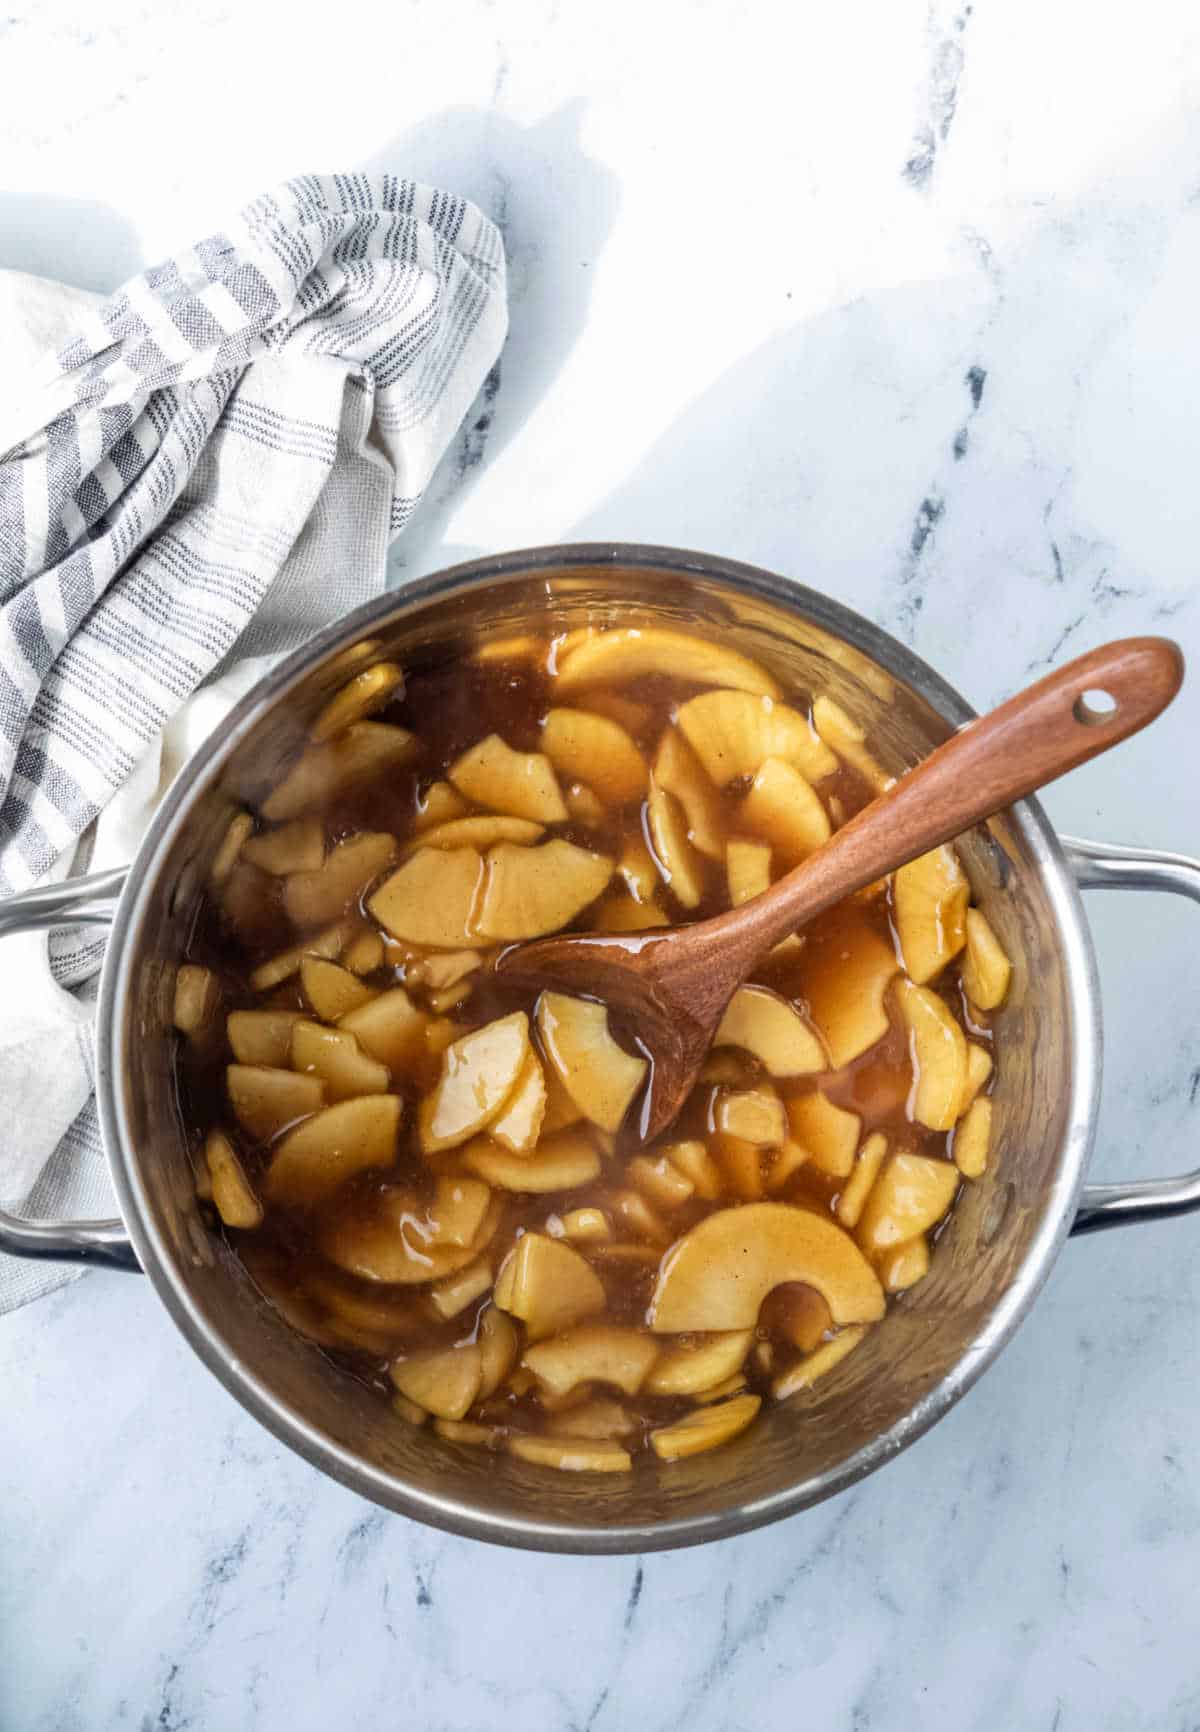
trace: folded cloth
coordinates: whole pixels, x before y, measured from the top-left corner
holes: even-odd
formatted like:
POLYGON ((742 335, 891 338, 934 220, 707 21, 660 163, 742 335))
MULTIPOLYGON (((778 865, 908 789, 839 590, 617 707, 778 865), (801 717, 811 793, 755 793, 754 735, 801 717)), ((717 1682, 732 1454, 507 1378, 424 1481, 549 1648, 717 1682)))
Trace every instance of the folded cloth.
MULTIPOLYGON (((393 176, 304 176, 253 202, 229 228, 129 282, 108 301, 7 272, 0 279, 0 708, 0 895, 45 878, 125 863, 176 768, 274 659, 384 586, 387 545, 400 533, 499 352, 506 330, 504 255, 499 231, 469 202, 393 176)), ((5 939, 0 1031, 0 1206, 33 1216, 114 1214, 92 1099, 92 1005, 104 941, 94 927, 5 939)), ((0 1255, 0 1313, 70 1278, 70 1271, 0 1255)))

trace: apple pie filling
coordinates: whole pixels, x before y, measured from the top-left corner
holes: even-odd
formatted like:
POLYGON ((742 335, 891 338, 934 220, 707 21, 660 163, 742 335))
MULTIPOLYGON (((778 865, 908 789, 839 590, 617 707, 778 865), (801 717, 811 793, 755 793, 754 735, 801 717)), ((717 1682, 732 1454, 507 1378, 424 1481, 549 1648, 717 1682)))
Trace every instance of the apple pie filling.
POLYGON ((699 635, 652 628, 588 629, 554 637, 504 640, 462 659, 406 671, 383 659, 356 672, 318 715, 309 739, 253 810, 237 812, 215 857, 191 952, 174 988, 181 1108, 194 1145, 198 1192, 264 1294, 296 1328, 381 1393, 380 1424, 429 1425, 447 1440, 566 1470, 627 1471, 640 1450, 670 1461, 716 1447, 749 1427, 764 1400, 789 1400, 832 1371, 929 1267, 932 1243, 963 1182, 979 1178, 989 1159, 993 1058, 990 1016, 1007 994, 1011 966, 951 846, 934 850, 785 939, 729 1005, 697 1086, 675 1125, 651 1147, 639 1143, 636 1111, 649 1069, 637 1035, 594 1000, 515 987, 492 969, 504 946, 567 930, 639 933, 703 917, 753 898, 819 846, 887 782, 860 729, 828 695, 785 692, 760 665, 699 635))

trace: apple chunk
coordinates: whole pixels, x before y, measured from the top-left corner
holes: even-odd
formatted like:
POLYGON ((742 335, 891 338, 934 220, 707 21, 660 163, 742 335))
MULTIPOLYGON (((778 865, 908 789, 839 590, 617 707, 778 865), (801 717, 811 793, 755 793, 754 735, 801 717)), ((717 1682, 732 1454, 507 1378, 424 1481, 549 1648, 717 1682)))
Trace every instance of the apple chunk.
POLYGON ((966 1037, 945 1002, 928 988, 920 987, 903 978, 897 984, 897 999, 908 1033, 914 1080, 909 1102, 909 1112, 915 1120, 933 1130, 944 1131, 953 1128, 968 1079, 968 1058, 966 1037))
POLYGON ((698 1394, 719 1384, 740 1370, 753 1343, 754 1333, 750 1328, 736 1331, 701 1336, 664 1348, 645 1381, 644 1390, 649 1394, 668 1396, 684 1396, 698 1394))
POLYGON ((568 1129, 542 1141, 531 1153, 517 1154, 497 1146, 486 1137, 480 1137, 469 1144, 462 1157, 466 1166, 497 1189, 534 1194, 574 1189, 596 1178, 600 1171, 600 1157, 590 1137, 574 1129, 568 1129))
POLYGON ((692 698, 679 709, 677 722, 712 780, 721 788, 738 777, 752 777, 769 757, 790 764, 809 780, 819 780, 837 770, 838 759, 820 738, 806 716, 787 705, 764 696, 723 689, 692 698))
POLYGON ((333 1022, 370 1001, 375 996, 372 990, 348 970, 326 958, 307 956, 302 961, 300 971, 302 988, 316 1015, 324 1021, 333 1022))
POLYGON ((1010 961, 987 919, 978 909, 968 908, 965 917, 966 954, 962 967, 962 983, 969 999, 981 1010, 991 1010, 1000 1006, 1007 994, 1012 972, 1010 961))
POLYGON ((562 1471, 587 1472, 626 1472, 631 1470, 632 1462, 628 1452, 615 1443, 597 1438, 573 1438, 515 1433, 508 1437, 507 1446, 509 1453, 521 1460, 562 1471))
POLYGON ((212 1200, 224 1224, 235 1229, 250 1230, 261 1225, 264 1213, 235 1150, 227 1137, 220 1130, 212 1130, 206 1139, 205 1156, 211 1187, 212 1200))
POLYGON ((488 853, 485 878, 475 925, 478 935, 490 940, 510 941, 546 935, 567 926, 602 893, 612 875, 613 861, 559 838, 537 847, 522 847, 507 843, 496 844, 488 853))
MULTIPOLYGON (((473 1264, 494 1236, 500 1221, 501 1205, 494 1199, 489 1203, 478 1232, 470 1244, 456 1245, 441 1233, 436 1210, 407 1189, 393 1188, 337 1211, 321 1231, 320 1249, 331 1262, 360 1279, 390 1285, 420 1285, 451 1276, 473 1264)), ((459 1185, 478 1183, 473 1180, 458 1180, 459 1185)))
POLYGON ((612 1385, 631 1397, 640 1389, 658 1354, 657 1344, 640 1331, 603 1324, 584 1324, 566 1333, 531 1347, 524 1355, 522 1363, 535 1374, 542 1386, 555 1396, 565 1396, 579 1384, 593 1382, 612 1385))
POLYGON ((811 1074, 826 1069, 825 1056, 820 1044, 799 1013, 788 1001, 765 987, 752 985, 740 988, 734 995, 718 1027, 714 1044, 737 1046, 757 1057, 771 1076, 783 1078, 811 1074))
POLYGON ((988 1096, 976 1099, 954 1130, 952 1150, 956 1165, 965 1178, 978 1178, 986 1170, 991 1130, 992 1104, 988 1096))
POLYGON ((610 1034, 605 1006, 554 992, 541 993, 534 1016, 542 1048, 562 1084, 583 1115, 606 1131, 616 1133, 645 1076, 648 1063, 625 1052, 610 1034))
POLYGON ((585 1259, 567 1245, 534 1232, 526 1232, 502 1265, 494 1289, 494 1304, 525 1322, 528 1338, 533 1342, 567 1329, 585 1317, 606 1307, 605 1289, 585 1259))
POLYGON ((243 1065, 283 1068, 289 1064, 292 1030, 297 1021, 303 1020, 301 1011, 233 1011, 227 1019, 227 1035, 236 1060, 243 1065))
POLYGON ((477 849, 467 847, 448 849, 422 847, 385 880, 368 902, 369 913, 395 938, 432 948, 458 950, 476 942, 472 922, 484 874, 483 861, 477 849))
POLYGON ((807 949, 802 960, 803 996, 807 999, 810 1019, 823 1039, 835 1067, 844 1067, 869 1049, 887 1033, 888 1023, 885 994, 899 967, 892 947, 865 923, 840 929, 836 944, 807 949))
POLYGON ((544 1071, 536 1053, 531 1046, 510 1096, 502 1111, 491 1123, 488 1134, 506 1149, 518 1155, 526 1155, 537 1146, 546 1109, 547 1093, 544 1071))
POLYGON ((944 844, 899 868, 892 879, 896 925, 904 964, 911 979, 920 986, 935 978, 966 943, 965 916, 971 888, 953 847, 944 844))
POLYGON ((737 907, 770 889, 772 854, 771 847, 767 843, 734 839, 729 840, 726 846, 726 870, 730 903, 732 907, 737 907))
POLYGON ((739 811, 739 826, 769 841, 788 865, 795 865, 824 844, 832 833, 829 819, 821 800, 805 777, 789 763, 777 758, 768 758, 757 771, 739 811))
POLYGON ((865 779, 874 792, 884 791, 895 780, 885 772, 865 745, 865 732, 841 706, 827 696, 818 696, 813 703, 813 723, 821 739, 846 763, 865 779))
POLYGON ((807 1210, 780 1203, 750 1203, 712 1213, 676 1242, 664 1260, 649 1312, 650 1328, 659 1333, 753 1329, 762 1303, 771 1290, 782 1283, 800 1281, 816 1288, 827 1302, 835 1324, 873 1321, 883 1314, 884 1296, 876 1275, 851 1237, 835 1224, 807 1210))
POLYGON ((316 1112, 324 1103, 324 1090, 320 1079, 296 1075, 293 1071, 257 1065, 229 1064, 226 1071, 227 1090, 232 1108, 239 1123, 250 1136, 261 1143, 270 1141, 290 1124, 316 1112))
POLYGON ((647 808, 647 821, 654 850, 661 868, 664 881, 684 907, 693 908, 699 903, 703 894, 704 879, 701 858, 689 839, 684 809, 677 798, 652 778, 647 808))
POLYGON ((294 872, 285 879, 283 893, 284 908, 295 926, 305 928, 328 922, 346 911, 370 882, 392 862, 396 851, 395 838, 385 833, 362 832, 339 843, 315 870, 294 872))
POLYGON ((297 1206, 321 1202, 353 1174, 368 1168, 387 1166, 393 1162, 403 1105, 397 1096, 374 1094, 347 1100, 316 1113, 285 1136, 274 1153, 264 1184, 268 1200, 297 1206))
POLYGON ((355 675, 323 706, 310 730, 311 739, 318 742, 331 739, 352 724, 363 720, 394 698, 403 696, 403 672, 396 664, 383 661, 355 675))
POLYGON ((366 721, 352 724, 335 738, 307 747, 261 806, 262 814, 268 821, 275 822, 302 816, 368 781, 383 777, 414 760, 421 748, 415 736, 403 728, 366 721))
POLYGON ((458 1038, 445 1051, 441 1076, 433 1094, 421 1103, 419 1121, 421 1149, 427 1154, 447 1149, 467 1141, 495 1118, 513 1092, 530 1050, 528 1017, 519 1010, 458 1038))
POLYGON ((835 1105, 819 1090, 792 1097, 786 1105, 792 1137, 808 1152, 814 1166, 832 1177, 847 1178, 853 1168, 861 1130, 861 1120, 858 1115, 835 1105))
POLYGON ((724 819, 719 795, 699 759, 678 728, 668 727, 661 736, 653 767, 654 784, 677 799, 685 817, 688 839, 695 848, 711 859, 720 860, 724 858, 724 819))
POLYGON ((780 689, 763 668, 737 652, 687 633, 664 628, 616 628, 595 634, 559 656, 555 689, 558 694, 581 691, 593 686, 619 684, 648 675, 666 676, 706 685, 720 686, 778 697, 780 689))
POLYGON ((302 1019, 293 1026, 291 1034, 291 1062, 294 1070, 314 1075, 324 1082, 327 1100, 332 1103, 362 1095, 387 1092, 390 1075, 386 1066, 367 1056, 352 1033, 302 1019))
POLYGON ((961 1180, 959 1169, 950 1162, 904 1152, 892 1155, 875 1183, 858 1222, 857 1235, 860 1243, 869 1254, 874 1255, 911 1240, 938 1223, 951 1205, 961 1180))
POLYGON ((667 1461, 681 1459, 721 1446, 745 1430, 757 1415, 761 1405, 761 1397, 743 1393, 725 1401, 697 1409, 668 1426, 656 1429, 650 1433, 651 1446, 660 1458, 667 1461))
POLYGON ((456 818, 418 833, 410 847, 451 849, 469 847, 482 853, 502 840, 530 846, 539 841, 544 833, 544 825, 525 819, 494 813, 487 813, 456 818))
POLYGON ((478 1396, 482 1378, 482 1363, 478 1346, 472 1343, 461 1343, 449 1349, 394 1360, 390 1370, 392 1380, 401 1393, 426 1411, 448 1420, 461 1420, 478 1396))
POLYGON ((564 821, 568 815, 551 761, 543 753, 524 754, 511 749, 498 734, 492 734, 461 756, 449 770, 449 779, 459 792, 477 804, 514 817, 543 823, 564 821))
POLYGON ((543 721, 541 739, 543 750, 556 770, 568 778, 583 780, 605 804, 618 805, 641 798, 647 783, 647 767, 640 751, 625 729, 611 719, 585 711, 562 708, 551 710, 543 721))
POLYGON ((317 818, 299 818, 251 838, 243 846, 242 859, 273 876, 285 876, 299 872, 314 871, 323 864, 325 849, 322 825, 317 818))

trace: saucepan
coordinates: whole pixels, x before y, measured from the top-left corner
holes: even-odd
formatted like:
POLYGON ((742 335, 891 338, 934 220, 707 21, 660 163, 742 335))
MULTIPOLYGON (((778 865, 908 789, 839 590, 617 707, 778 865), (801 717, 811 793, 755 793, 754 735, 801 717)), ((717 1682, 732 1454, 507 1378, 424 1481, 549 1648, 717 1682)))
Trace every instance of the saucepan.
POLYGON ((368 605, 312 641, 264 679, 176 778, 129 870, 34 890, 0 908, 0 932, 84 920, 111 926, 98 1006, 96 1083, 100 1119, 122 1220, 34 1222, 0 1214, 0 1246, 17 1254, 141 1267, 192 1348, 251 1414, 310 1462, 378 1504, 464 1536, 541 1550, 613 1553, 671 1547, 729 1536, 817 1503, 884 1464, 941 1418, 993 1361, 1031 1306, 1068 1235, 1200 1208, 1200 1170, 1173 1179, 1084 1186, 1101 1088, 1101 1020, 1094 956, 1080 889, 1169 890, 1200 901, 1200 863, 1179 856, 1057 837, 1036 800, 1023 801, 961 841, 975 896, 1014 962, 1012 989, 996 1024, 998 1062, 990 1169, 962 1198, 937 1242, 929 1276, 892 1306, 861 1348, 812 1390, 765 1410, 747 1434, 720 1451, 669 1464, 648 1459, 629 1476, 573 1476, 478 1452, 394 1421, 378 1397, 281 1319, 197 1208, 194 1159, 175 1100, 171 1011, 175 970, 186 949, 210 859, 234 809, 259 795, 366 643, 410 668, 447 660, 502 633, 612 621, 677 625, 732 645, 768 666, 787 688, 828 692, 864 727, 872 750, 892 774, 907 769, 974 714, 955 690, 898 642, 834 600, 764 571, 702 554, 632 544, 546 547, 463 564, 368 605))

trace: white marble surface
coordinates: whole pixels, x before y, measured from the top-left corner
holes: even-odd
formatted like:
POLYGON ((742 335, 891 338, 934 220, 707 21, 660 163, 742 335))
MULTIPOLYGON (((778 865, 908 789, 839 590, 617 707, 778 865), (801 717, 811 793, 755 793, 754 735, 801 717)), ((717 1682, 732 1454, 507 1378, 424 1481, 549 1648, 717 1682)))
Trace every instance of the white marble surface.
MULTIPOLYGON (((466 437, 395 564, 398 578, 475 552, 566 537, 655 538, 755 559, 832 591, 906 639, 980 705, 1104 636, 1165 628, 1200 656, 1197 283, 1200 278, 1200 52, 1183 3, 1085 9, 1027 0, 772 8, 678 0, 603 6, 449 0, 287 9, 217 0, 11 0, 0 38, 0 261, 101 288, 190 239, 263 185, 302 168, 383 163, 470 191, 504 223, 512 264, 512 335, 490 421, 466 437)), ((558 1560, 490 1551, 379 1514, 277 1447, 200 1368, 139 1279, 96 1275, 0 1323, 0 1726, 7 1732, 323 1732, 329 1725, 582 1732, 793 1728, 1184 1732, 1200 1723, 1196 1614, 1200 1552, 1199 1219, 1070 1244, 1034 1315, 977 1390, 913 1451, 852 1494, 735 1543, 642 1560, 558 1560)), ((1095 903, 1110 1060, 1096 1172, 1111 1176, 1195 1164, 1200 1126, 1200 996, 1195 908, 1095 903)), ((1200 852, 1200 679, 1156 730, 1054 791, 1048 806, 1064 828, 1200 852)))

